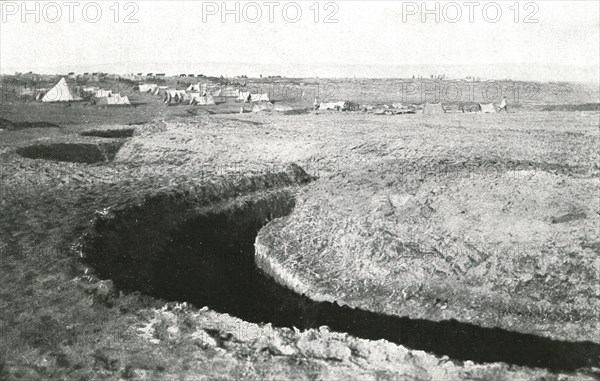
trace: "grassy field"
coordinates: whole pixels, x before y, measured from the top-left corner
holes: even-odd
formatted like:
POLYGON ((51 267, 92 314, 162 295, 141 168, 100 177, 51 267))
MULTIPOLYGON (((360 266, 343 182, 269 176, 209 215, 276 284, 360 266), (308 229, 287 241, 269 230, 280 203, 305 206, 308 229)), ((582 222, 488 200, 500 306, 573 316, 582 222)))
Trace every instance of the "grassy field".
MULTIPOLYGON (((327 112, 292 115, 239 113, 240 103, 230 102, 211 107, 163 106, 160 97, 136 95, 137 107, 101 108, 77 104, 69 106, 16 101, 0 103, 0 117, 13 122, 42 122, 53 124, 43 128, 22 124, 0 131, 0 333, 0 379, 105 380, 121 379, 200 380, 204 379, 403 380, 590 380, 598 378, 599 243, 599 112, 577 110, 577 105, 598 103, 597 93, 582 85, 544 84, 537 101, 519 101, 513 114, 380 115, 327 112), (136 291, 124 292, 78 259, 77 242, 100 216, 119 216, 134 206, 149 213, 156 199, 166 200, 165 209, 184 204, 181 216, 290 185, 284 174, 289 163, 296 163, 316 180, 295 188, 296 206, 292 213, 267 225, 257 236, 258 255, 271 261, 267 271, 286 286, 313 299, 332 301, 376 312, 437 322, 451 320, 566 342, 588 342, 589 362, 577 369, 555 369, 498 362, 476 363, 428 353, 384 340, 367 340, 323 327, 305 330, 253 323, 197 305, 181 304, 186 300, 161 300, 136 291), (95 155, 106 145, 120 148, 114 157, 83 164, 80 156, 89 150, 95 155), (64 162, 46 152, 58 149, 64 162), (41 158, 30 159, 32 150, 41 158)), ((397 102, 399 81, 334 81, 332 98, 379 104, 397 102)), ((290 84, 304 89, 305 95, 286 102, 298 108, 310 107, 314 98, 308 93, 315 80, 301 79, 290 84)), ((160 218, 141 232, 161 228, 160 218)), ((134 277, 142 269, 132 266, 129 272, 134 277)), ((156 246, 147 245, 149 256, 156 246)))

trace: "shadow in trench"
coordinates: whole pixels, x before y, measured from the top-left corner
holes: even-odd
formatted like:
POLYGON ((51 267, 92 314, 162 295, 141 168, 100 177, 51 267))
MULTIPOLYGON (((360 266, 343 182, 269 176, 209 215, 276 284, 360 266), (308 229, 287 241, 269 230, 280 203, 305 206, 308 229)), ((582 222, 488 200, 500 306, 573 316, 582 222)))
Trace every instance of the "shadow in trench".
POLYGON ((68 162, 92 164, 97 163, 105 163, 113 161, 124 142, 112 142, 110 143, 95 144, 89 143, 71 143, 41 144, 18 148, 16 151, 20 156, 31 159, 40 159, 53 161, 68 162))
POLYGON ((100 275, 110 275, 118 287, 136 290, 171 301, 187 301, 199 307, 208 306, 219 312, 227 313, 253 323, 271 323, 275 326, 305 329, 327 325, 333 330, 372 340, 385 339, 410 348, 421 350, 463 361, 470 360, 478 363, 501 362, 516 365, 546 368, 557 371, 568 371, 600 365, 600 345, 590 342, 566 342, 499 329, 486 328, 456 321, 444 321, 438 322, 380 314, 324 302, 315 302, 280 285, 255 266, 254 259, 254 243, 258 232, 269 220, 289 214, 295 205, 293 199, 266 199, 249 202, 225 212, 207 214, 191 219, 170 234, 152 259, 153 263, 150 272, 144 281, 136 282, 129 276, 120 278, 118 272, 123 271, 131 273, 126 254, 119 257, 122 261, 111 261, 109 268, 100 266, 100 275))

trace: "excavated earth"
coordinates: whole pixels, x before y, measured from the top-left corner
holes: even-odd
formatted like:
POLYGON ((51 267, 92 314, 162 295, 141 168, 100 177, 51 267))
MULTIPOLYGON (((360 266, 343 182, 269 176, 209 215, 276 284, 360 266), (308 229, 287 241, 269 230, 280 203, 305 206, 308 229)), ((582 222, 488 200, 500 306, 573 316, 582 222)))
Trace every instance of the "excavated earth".
POLYGON ((221 379, 592 380, 600 374, 600 339, 598 335, 600 222, 597 112, 522 112, 515 114, 381 117, 361 114, 196 116, 135 125, 135 132, 108 161, 94 163, 70 162, 23 157, 22 148, 42 144, 104 144, 114 128, 72 127, 40 142, 31 132, 10 131, 0 149, 2 164, 2 244, 4 279, 2 328, 6 338, 0 372, 8 379, 221 379), (83 129, 109 131, 82 137, 83 129))

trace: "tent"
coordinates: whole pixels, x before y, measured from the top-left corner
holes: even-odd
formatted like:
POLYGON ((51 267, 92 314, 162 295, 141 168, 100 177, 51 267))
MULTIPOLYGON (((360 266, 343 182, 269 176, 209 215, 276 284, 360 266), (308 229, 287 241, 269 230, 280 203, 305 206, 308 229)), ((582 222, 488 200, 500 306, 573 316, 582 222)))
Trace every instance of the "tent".
POLYGON ((226 86, 221 89, 221 96, 223 97, 234 98, 238 98, 240 92, 239 89, 236 88, 232 86, 226 86))
POLYGON ((199 84, 192 84, 185 90, 192 92, 198 92, 203 93, 205 92, 214 96, 221 96, 221 89, 219 85, 198 83, 199 84))
POLYGON ((186 95, 186 91, 185 90, 181 90, 167 89, 166 92, 172 96, 170 97, 175 97, 176 95, 180 97, 184 97, 186 95))
POLYGON ((61 77, 61 80, 51 89, 46 93, 42 99, 42 102, 59 102, 82 101, 81 97, 80 97, 75 94, 73 94, 69 88, 65 79, 61 77))
POLYGON ((159 95, 167 90, 168 90, 168 86, 157 86, 155 90, 153 91, 153 95, 159 95))
POLYGON ((264 102, 266 103, 255 104, 252 110, 253 113, 264 112, 268 112, 274 110, 274 106, 273 104, 269 102, 264 102))
POLYGON ((143 93, 148 92, 153 92, 156 90, 157 86, 156 84, 140 84, 139 87, 139 91, 143 93))
POLYGON ((251 101, 254 102, 270 102, 269 96, 268 93, 265 93, 261 94, 252 94, 251 97, 251 101))
POLYGON ((250 92, 244 92, 240 91, 238 94, 237 100, 243 101, 247 101, 251 95, 250 92))
POLYGON ((99 105, 129 105, 131 104, 127 96, 122 96, 119 94, 111 94, 111 95, 104 97, 97 97, 96 100, 96 104, 99 105))
POLYGON ((215 101, 214 97, 210 95, 204 96, 203 96, 199 93, 192 93, 191 96, 190 105, 212 105, 216 104, 215 101))
POLYGON ((270 102, 270 99, 268 93, 258 94, 252 94, 249 92, 244 92, 240 91, 237 97, 237 99, 241 101, 260 102, 270 102))
POLYGON ((434 104, 430 103, 425 103, 423 107, 423 114, 444 114, 445 110, 441 103, 434 104))
POLYGON ((274 112, 287 113, 293 111, 293 108, 287 105, 276 104, 276 105, 270 102, 263 102, 255 105, 254 106, 252 110, 253 113, 264 112, 274 112))
POLYGON ((185 90, 181 90, 167 89, 165 92, 164 102, 165 104, 176 103, 181 103, 185 100, 190 99, 190 95, 186 93, 186 91, 185 90))
POLYGON ((190 84, 188 88, 186 90, 188 91, 201 92, 202 88, 202 84, 200 83, 196 84, 190 84))
POLYGON ((95 94, 95 97, 98 98, 110 97, 112 94, 112 90, 110 90, 98 89, 95 94))
POLYGON ((324 102, 320 103, 319 108, 319 110, 335 110, 339 111, 343 109, 344 107, 345 102, 341 101, 339 102, 330 102, 326 103, 324 102))
POLYGON ((477 103, 468 103, 462 106, 462 112, 465 113, 470 113, 481 112, 481 105, 477 103))
POLYGON ((93 86, 89 86, 87 87, 83 87, 82 90, 84 93, 89 94, 96 94, 96 92, 100 89, 97 87, 93 86))
POLYGON ((480 108, 482 113, 495 113, 497 112, 493 103, 488 103, 490 104, 480 104, 480 108))

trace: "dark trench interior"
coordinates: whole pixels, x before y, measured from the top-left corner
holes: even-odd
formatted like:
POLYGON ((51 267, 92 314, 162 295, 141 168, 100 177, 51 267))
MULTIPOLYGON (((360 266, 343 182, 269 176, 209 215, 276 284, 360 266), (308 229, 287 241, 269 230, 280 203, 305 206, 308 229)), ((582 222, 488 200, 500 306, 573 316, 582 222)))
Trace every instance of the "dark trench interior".
POLYGON ((93 130, 81 132, 80 135, 83 136, 99 137, 106 138, 128 138, 134 136, 135 129, 123 129, 101 130, 93 130))
MULTIPOLYGON (((113 221, 97 225, 97 236, 86 249, 88 260, 101 277, 113 279, 118 288, 137 291, 170 301, 187 301, 198 307, 208 306, 216 311, 229 314, 253 323, 271 323, 275 326, 305 329, 329 326, 333 331, 344 332, 360 338, 376 340, 383 339, 414 349, 422 350, 461 361, 470 360, 477 363, 500 362, 516 365, 547 368, 558 372, 600 366, 600 345, 590 342, 567 342, 500 329, 486 328, 456 321, 432 321, 380 314, 325 302, 315 302, 282 286, 261 271, 254 263, 254 242, 259 231, 269 220, 289 214, 294 208, 294 197, 274 197, 247 202, 224 211, 208 213, 187 220, 166 234, 162 242, 119 230, 119 222, 113 221)), ((152 220, 152 214, 135 219, 139 224, 150 223, 149 228, 140 231, 152 231, 160 221, 152 220)))
POLYGON ((68 143, 46 144, 35 145, 18 148, 16 152, 21 156, 31 159, 40 159, 54 161, 82 163, 90 164, 97 163, 103 163, 113 161, 124 142, 112 142, 110 143, 93 144, 83 143, 68 143))

